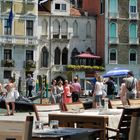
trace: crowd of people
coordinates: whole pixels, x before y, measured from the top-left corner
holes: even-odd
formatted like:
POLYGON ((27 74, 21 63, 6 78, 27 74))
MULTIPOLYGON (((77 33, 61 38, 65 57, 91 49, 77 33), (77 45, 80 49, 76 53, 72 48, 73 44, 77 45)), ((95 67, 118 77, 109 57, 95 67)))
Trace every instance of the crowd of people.
POLYGON ((132 71, 129 71, 126 77, 122 79, 122 81, 120 87, 116 87, 116 84, 113 78, 113 77, 110 76, 106 82, 97 72, 95 75, 93 93, 93 107, 96 108, 100 105, 105 97, 109 99, 114 99, 118 97, 120 97, 120 101, 121 100, 123 105, 127 105, 127 100, 129 99, 133 99, 140 98, 140 81, 135 78, 132 71))
POLYGON ((65 106, 62 106, 66 103, 70 103, 79 101, 79 99, 81 91, 81 86, 78 80, 78 77, 74 77, 73 82, 68 82, 70 81, 66 80, 65 79, 64 84, 62 80, 58 81, 58 82, 55 80, 52 81, 51 89, 50 94, 50 103, 55 104, 55 103, 59 103, 62 107, 62 108, 65 106))

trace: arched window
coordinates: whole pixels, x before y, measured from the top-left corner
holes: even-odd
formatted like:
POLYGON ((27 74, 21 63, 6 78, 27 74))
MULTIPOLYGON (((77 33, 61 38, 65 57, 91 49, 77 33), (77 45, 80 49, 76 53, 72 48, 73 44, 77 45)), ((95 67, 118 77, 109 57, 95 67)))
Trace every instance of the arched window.
POLYGON ((129 12, 132 13, 136 13, 137 11, 137 0, 130 0, 129 3, 129 12))
POLYGON ((110 49, 109 52, 109 64, 117 64, 117 53, 116 49, 110 49))
POLYGON ((118 12, 118 0, 110 0, 109 7, 109 12, 113 14, 113 15, 118 12))
POLYGON ((68 52, 67 48, 64 48, 62 52, 62 65, 67 65, 68 63, 68 52))
POLYGON ((64 20, 61 25, 61 38, 67 38, 68 30, 68 22, 67 24, 66 20, 64 20))
POLYGON ((48 24, 46 20, 44 19, 42 22, 42 29, 41 34, 43 35, 47 35, 47 30, 48 24))
POLYGON ((47 49, 45 48, 47 47, 43 47, 42 49, 41 62, 41 67, 48 67, 48 62, 49 54, 47 49))
POLYGON ((129 56, 129 64, 137 64, 137 55, 136 50, 132 49, 131 51, 130 49, 129 56))
POLYGON ((86 37, 91 37, 91 24, 88 20, 86 27, 86 37))
POLYGON ((137 38, 137 25, 135 23, 131 23, 129 26, 129 38, 137 38))
POLYGON ((109 30, 110 28, 109 32, 109 36, 113 38, 116 37, 117 37, 117 28, 116 23, 112 23, 114 22, 110 23, 110 27, 109 30))
POLYGON ((55 65, 59 65, 60 63, 60 57, 61 53, 59 48, 57 47, 55 50, 55 54, 54 63, 55 65))
POLYGON ((78 25, 77 21, 74 21, 73 26, 73 36, 77 37, 78 35, 78 25))
POLYGON ((55 20, 53 23, 53 38, 59 38, 60 30, 60 24, 58 20, 55 20))
POLYGON ((78 51, 75 47, 72 51, 71 56, 71 64, 75 65, 78 64, 78 60, 74 57, 80 53, 78 51))

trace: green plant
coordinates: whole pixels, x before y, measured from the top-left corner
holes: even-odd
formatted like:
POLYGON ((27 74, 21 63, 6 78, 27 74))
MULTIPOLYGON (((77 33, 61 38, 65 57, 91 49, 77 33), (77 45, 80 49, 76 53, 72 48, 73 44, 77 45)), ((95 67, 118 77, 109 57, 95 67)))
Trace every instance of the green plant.
POLYGON ((13 67, 14 65, 14 61, 11 59, 8 59, 4 60, 4 66, 7 67, 13 67))
POLYGON ((32 60, 27 60, 26 63, 25 67, 26 71, 28 71, 32 68, 36 68, 36 65, 34 61, 32 60))
POLYGON ((68 71, 76 71, 74 70, 79 71, 93 71, 98 70, 99 71, 103 71, 106 69, 102 66, 92 66, 78 65, 67 65, 66 68, 68 71))

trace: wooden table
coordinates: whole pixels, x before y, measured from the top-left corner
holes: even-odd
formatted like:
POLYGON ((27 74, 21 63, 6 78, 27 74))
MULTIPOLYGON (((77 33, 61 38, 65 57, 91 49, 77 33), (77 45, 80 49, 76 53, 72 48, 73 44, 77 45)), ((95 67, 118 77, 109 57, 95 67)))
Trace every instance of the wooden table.
POLYGON ((106 138, 106 125, 112 125, 117 127, 119 120, 120 119, 122 110, 114 109, 109 110, 105 112, 93 109, 89 110, 86 110, 83 112, 76 113, 66 112, 55 113, 55 114, 50 113, 49 116, 49 121, 52 120, 59 120, 59 126, 64 127, 75 127, 75 125, 79 128, 94 128, 100 129, 104 130, 100 132, 100 136, 99 136, 101 140, 105 140, 106 138), (113 115, 111 114, 112 112, 113 114, 113 115))
POLYGON ((43 130, 34 130, 32 136, 32 140, 78 140, 76 139, 83 140, 88 140, 92 139, 92 140, 97 138, 98 133, 102 130, 98 129, 94 129, 82 128, 66 128, 62 127, 64 128, 59 127, 58 129, 53 129, 47 128, 43 130))

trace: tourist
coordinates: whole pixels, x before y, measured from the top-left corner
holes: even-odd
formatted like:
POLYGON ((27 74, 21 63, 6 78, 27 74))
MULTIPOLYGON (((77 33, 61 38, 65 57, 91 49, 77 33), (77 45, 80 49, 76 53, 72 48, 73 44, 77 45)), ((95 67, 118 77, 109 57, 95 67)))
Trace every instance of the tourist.
POLYGON ((6 103, 7 115, 6 113, 7 116, 12 115, 14 115, 15 109, 15 98, 13 85, 9 83, 5 84, 4 83, 4 87, 6 90, 5 105, 6 103), (10 112, 10 102, 12 106, 12 112, 10 112))
POLYGON ((96 80, 94 91, 93 94, 94 99, 93 97, 93 108, 96 108, 101 106, 102 104, 102 100, 103 94, 104 84, 103 84, 101 76, 100 76, 96 77, 97 82, 96 80))
POLYGON ((26 79, 27 90, 28 94, 27 97, 32 97, 32 91, 34 87, 34 80, 31 75, 32 74, 28 74, 27 81, 26 79))
POLYGON ((68 80, 65 80, 64 83, 64 92, 62 96, 62 100, 63 104, 70 103, 72 103, 72 95, 71 90, 72 86, 68 83, 68 80))
POLYGON ((114 85, 113 77, 110 76, 106 82, 104 84, 108 85, 107 86, 107 98, 112 99, 116 98, 115 97, 115 83, 114 85))
POLYGON ((124 106, 128 104, 127 102, 126 93, 127 95, 127 90, 125 84, 125 83, 124 79, 122 83, 121 83, 119 95, 123 105, 124 105, 124 106))
POLYGON ((56 80, 52 80, 52 82, 50 94, 50 102, 51 104, 55 104, 56 102, 57 88, 57 84, 56 80))
POLYGON ((78 102, 79 100, 80 95, 81 91, 81 86, 79 82, 78 83, 78 78, 79 77, 75 76, 72 84, 71 83, 72 87, 72 101, 74 102, 78 102))
POLYGON ((56 103, 61 103, 62 101, 62 95, 64 91, 63 86, 63 82, 60 80, 59 82, 58 80, 57 91, 56 103))
POLYGON ((138 79, 134 78, 133 72, 131 71, 129 71, 127 75, 127 78, 122 79, 125 80, 125 83, 127 91, 127 96, 126 94, 127 99, 136 99, 137 97, 137 88, 138 90, 137 84, 137 80, 138 79))

